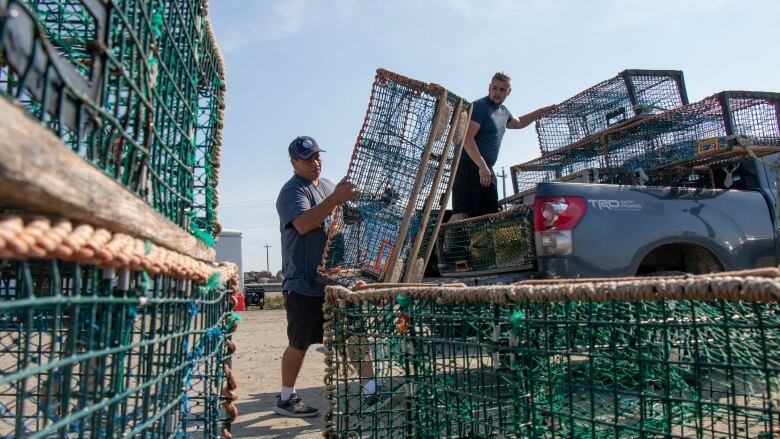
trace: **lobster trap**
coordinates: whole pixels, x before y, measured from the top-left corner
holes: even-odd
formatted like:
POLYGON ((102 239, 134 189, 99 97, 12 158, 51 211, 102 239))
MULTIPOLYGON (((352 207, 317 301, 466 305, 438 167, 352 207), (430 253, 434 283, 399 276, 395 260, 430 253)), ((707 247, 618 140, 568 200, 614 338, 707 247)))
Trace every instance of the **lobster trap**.
POLYGON ((326 437, 452 437, 628 438, 645 437, 771 438, 780 433, 780 352, 777 268, 732 275, 728 273, 687 278, 557 281, 528 282, 509 286, 477 287, 421 285, 405 287, 380 285, 367 289, 326 288, 326 356, 329 411, 326 415, 326 437), (368 406, 359 400, 360 374, 347 374, 352 367, 345 352, 357 346, 368 353, 381 394, 380 403, 368 406))
POLYGON ((0 95, 16 102, 58 136, 66 147, 94 165, 176 224, 211 244, 219 229, 215 209, 224 98, 224 67, 207 16, 207 2, 201 0, 146 2, 127 0, 94 1, 76 0, 1 0, 0 5, 0 95))
POLYGON ((441 226, 437 244, 438 267, 442 276, 474 275, 512 271, 531 268, 535 260, 535 254, 533 220, 533 208, 528 206, 517 206, 497 213, 485 215, 447 223, 441 226))
POLYGON ((230 311, 230 296, 237 288, 237 272, 234 266, 216 268, 123 235, 68 221, 8 214, 0 217, 0 371, 0 437, 46 438, 51 437, 172 437, 185 433, 217 438, 229 417, 224 411, 227 381, 224 363, 229 360, 235 320, 230 311))
POLYGON ((329 227, 321 277, 325 282, 349 285, 360 279, 370 282, 420 279, 425 264, 432 253, 433 239, 441 223, 441 216, 446 206, 453 181, 452 176, 460 157, 464 135, 469 119, 471 104, 438 85, 420 82, 379 68, 372 89, 368 110, 349 165, 348 176, 360 191, 357 199, 344 203, 329 227))
POLYGON ((666 70, 625 70, 614 77, 598 84, 559 104, 552 110, 541 116, 535 123, 542 154, 550 153, 611 128, 631 122, 639 117, 658 113, 680 107, 688 103, 682 71, 666 70))

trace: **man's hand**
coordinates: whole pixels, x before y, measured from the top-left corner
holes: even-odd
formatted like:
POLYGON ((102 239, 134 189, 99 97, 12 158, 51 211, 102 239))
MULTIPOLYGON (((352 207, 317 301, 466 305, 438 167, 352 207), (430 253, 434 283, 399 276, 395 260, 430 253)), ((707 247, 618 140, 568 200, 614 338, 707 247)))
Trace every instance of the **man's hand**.
POLYGON ((541 116, 548 112, 552 110, 557 106, 555 105, 548 105, 550 106, 543 107, 537 110, 536 113, 539 115, 537 116, 541 116))
POLYGON ((347 201, 353 200, 359 195, 356 186, 345 176, 336 186, 333 193, 327 197, 324 201, 306 210, 291 222, 299 234, 303 235, 320 226, 326 217, 339 205, 347 201))
POLYGON ((487 165, 479 167, 479 172, 480 184, 484 187, 489 187, 492 182, 492 171, 487 165))
POLYGON ((340 204, 354 199, 358 197, 359 193, 356 187, 346 175, 336 186, 332 195, 336 201, 340 204))

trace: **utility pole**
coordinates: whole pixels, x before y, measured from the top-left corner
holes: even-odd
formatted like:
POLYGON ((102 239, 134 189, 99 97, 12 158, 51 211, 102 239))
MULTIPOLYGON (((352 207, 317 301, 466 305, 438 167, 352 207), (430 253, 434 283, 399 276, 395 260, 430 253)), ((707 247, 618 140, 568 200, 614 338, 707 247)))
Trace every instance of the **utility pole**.
POLYGON ((269 248, 273 246, 267 244, 264 246, 266 249, 266 253, 267 267, 267 271, 270 272, 269 253, 269 248))
POLYGON ((505 168, 502 166, 501 170, 501 174, 497 174, 497 177, 501 177, 502 179, 503 198, 506 198, 506 180, 507 176, 505 172, 505 168))

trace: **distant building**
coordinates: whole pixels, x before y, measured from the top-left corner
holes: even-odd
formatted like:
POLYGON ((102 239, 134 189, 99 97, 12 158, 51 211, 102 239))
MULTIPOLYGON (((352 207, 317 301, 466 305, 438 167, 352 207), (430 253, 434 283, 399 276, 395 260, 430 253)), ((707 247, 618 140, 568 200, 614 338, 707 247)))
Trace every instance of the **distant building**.
POLYGON ((235 263, 238 267, 239 291, 244 292, 244 279, 242 265, 242 231, 223 229, 218 235, 215 249, 216 251, 216 258, 218 262, 230 262, 235 263))

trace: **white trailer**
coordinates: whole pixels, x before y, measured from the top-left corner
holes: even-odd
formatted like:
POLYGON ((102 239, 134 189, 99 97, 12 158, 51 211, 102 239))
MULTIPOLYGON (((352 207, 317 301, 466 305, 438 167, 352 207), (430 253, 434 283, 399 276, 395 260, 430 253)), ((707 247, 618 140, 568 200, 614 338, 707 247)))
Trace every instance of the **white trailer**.
POLYGON ((242 262, 242 231, 224 229, 218 235, 215 249, 216 251, 216 260, 219 262, 230 262, 234 263, 238 266, 239 286, 239 291, 243 292, 244 288, 242 262))

